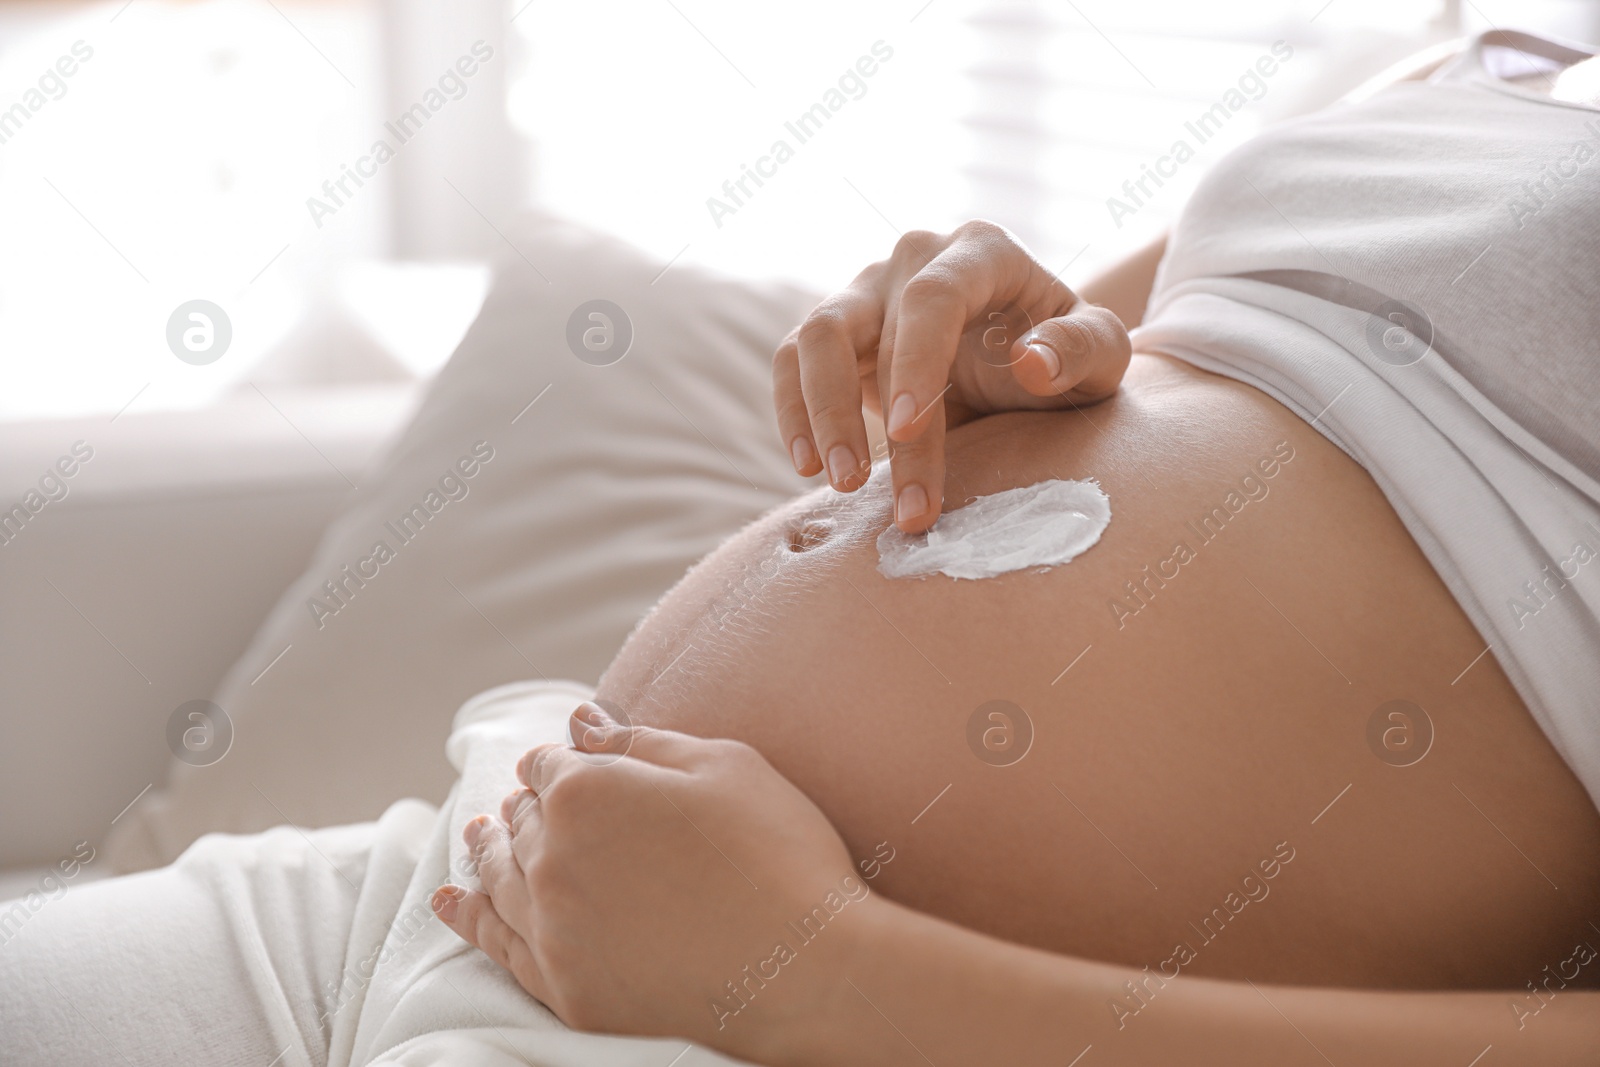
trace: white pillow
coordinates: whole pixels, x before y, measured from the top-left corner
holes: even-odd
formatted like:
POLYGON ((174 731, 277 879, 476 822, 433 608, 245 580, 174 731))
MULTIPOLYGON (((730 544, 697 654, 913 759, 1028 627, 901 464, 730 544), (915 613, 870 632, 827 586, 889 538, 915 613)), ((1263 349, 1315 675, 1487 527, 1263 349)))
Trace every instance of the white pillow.
POLYGON ((249 832, 285 822, 315 826, 370 819, 402 795, 442 800, 453 777, 442 750, 455 708, 475 693, 513 680, 540 676, 594 682, 639 617, 694 561, 747 521, 804 488, 775 433, 770 396, 770 353, 817 298, 791 286, 734 280, 680 264, 669 268, 614 240, 550 218, 529 217, 506 234, 514 247, 474 325, 432 385, 415 419, 348 509, 330 525, 307 571, 285 592, 213 698, 231 723, 233 739, 222 758, 220 732, 192 762, 173 761, 168 787, 141 800, 118 822, 107 849, 117 870, 135 870, 167 862, 207 830, 249 832), (572 318, 581 304, 604 299, 623 309, 634 335, 624 357, 610 365, 626 340, 623 320, 613 315, 610 350, 590 351, 608 342, 606 319, 572 318))

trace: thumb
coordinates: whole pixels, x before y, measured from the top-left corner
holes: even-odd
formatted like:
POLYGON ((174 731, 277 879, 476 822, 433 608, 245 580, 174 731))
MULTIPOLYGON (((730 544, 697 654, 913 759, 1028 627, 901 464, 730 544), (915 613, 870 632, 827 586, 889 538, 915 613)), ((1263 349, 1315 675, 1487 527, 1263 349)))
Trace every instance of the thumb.
POLYGON ((1122 322, 1111 310, 1079 301, 1067 315, 1045 321, 1018 339, 1012 350, 1012 371, 1017 383, 1031 395, 1042 397, 1064 396, 1075 402, 1091 402, 1103 399, 1115 391, 1131 361, 1131 342, 1122 322))
POLYGON ((626 718, 614 708, 608 708, 597 702, 587 700, 573 712, 569 730, 576 750, 596 756, 619 758, 627 756, 646 762, 681 770, 689 769, 703 759, 708 742, 687 734, 619 721, 626 718))

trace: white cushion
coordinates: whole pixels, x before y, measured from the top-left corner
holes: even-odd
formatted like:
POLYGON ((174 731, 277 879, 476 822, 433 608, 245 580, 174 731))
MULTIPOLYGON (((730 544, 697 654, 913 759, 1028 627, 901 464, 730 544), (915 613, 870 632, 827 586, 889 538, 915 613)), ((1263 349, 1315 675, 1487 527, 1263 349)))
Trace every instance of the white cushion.
POLYGON ((803 488, 773 430, 769 353, 817 298, 792 286, 732 280, 683 265, 665 266, 608 238, 551 219, 532 217, 506 233, 519 254, 502 266, 484 308, 388 457, 329 528, 306 572, 285 593, 214 696, 235 732, 227 755, 205 767, 173 762, 168 787, 142 799, 118 824, 107 848, 116 869, 129 871, 167 862, 206 830, 252 831, 285 822, 322 825, 375 818, 396 797, 443 798, 453 774, 441 754, 455 708, 476 692, 514 680, 540 676, 594 682, 640 616, 691 564, 739 526, 803 488), (631 320, 634 338, 624 359, 604 366, 578 359, 567 343, 569 316, 593 298, 613 301, 631 320), (338 599, 325 592, 328 582, 343 583, 338 599))

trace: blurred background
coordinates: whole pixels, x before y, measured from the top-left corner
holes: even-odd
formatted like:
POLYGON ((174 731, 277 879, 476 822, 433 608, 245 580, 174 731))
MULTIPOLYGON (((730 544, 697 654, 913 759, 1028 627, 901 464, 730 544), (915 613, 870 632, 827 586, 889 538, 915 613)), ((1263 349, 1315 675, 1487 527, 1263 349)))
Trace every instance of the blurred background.
POLYGON ((1596 6, 1586 0, 1148 0, 816 2, 792 9, 719 0, 630 0, 589 6, 530 0, 334 0, 0 1, 0 204, 0 420, 195 407, 248 387, 396 381, 425 376, 445 359, 485 292, 484 259, 507 248, 501 233, 516 210, 534 204, 610 230, 660 256, 835 287, 890 248, 899 229, 944 228, 979 215, 1008 225, 1072 281, 1163 227, 1209 164, 1266 123, 1318 106, 1417 47, 1492 24, 1595 37, 1596 6), (1280 39, 1294 56, 1147 206, 1115 226, 1105 204, 1280 39), (396 153, 335 206, 322 187, 358 165, 389 123, 419 102, 476 43, 492 54, 396 153), (232 322, 231 358, 203 370, 174 361, 164 338, 168 315, 191 298, 214 301, 232 322), (889 55, 806 144, 785 131, 877 45, 889 55), (752 196, 719 218, 706 206, 783 138, 796 150, 752 196), (26 97, 75 45, 93 54, 31 101, 26 97))
POLYGON ((0 812, 0 867, 52 860, 78 835, 101 832, 166 773, 159 726, 181 701, 210 692, 470 325, 487 293, 491 260, 526 260, 546 275, 563 269, 517 241, 517 218, 535 209, 611 232, 658 259, 832 289, 890 250, 900 232, 987 217, 1010 227, 1071 285, 1162 230, 1210 165, 1265 125, 1324 106, 1381 69, 1430 44, 1495 26, 1600 40, 1597 0, 815 0, 803 5, 758 5, 727 0, 619 0, 601 5, 524 0, 0 0, 0 509, 11 509, 51 478, 61 493, 0 533, 0 812), (1181 139, 1195 153, 1157 186, 1145 176, 1181 139), (1192 125, 1221 104, 1228 118, 1201 142, 1192 125))

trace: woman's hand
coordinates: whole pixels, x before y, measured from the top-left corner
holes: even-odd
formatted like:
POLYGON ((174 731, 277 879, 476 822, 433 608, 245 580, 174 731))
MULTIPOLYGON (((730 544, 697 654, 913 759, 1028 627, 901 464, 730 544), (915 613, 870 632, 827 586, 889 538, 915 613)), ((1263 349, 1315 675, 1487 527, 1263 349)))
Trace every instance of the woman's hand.
POLYGON ((839 838, 820 811, 747 746, 610 723, 585 704, 573 717, 577 748, 547 744, 528 751, 517 771, 528 788, 507 797, 500 820, 480 815, 466 830, 488 894, 446 885, 433 898, 439 916, 575 1029, 681 1037, 760 1063, 1055 1066, 1086 1055, 1105 1067, 1179 1061, 1199 1067, 1236 1063, 1358 1062, 1375 1066, 1464 1063, 1487 1046, 1519 1063, 1591 1065, 1600 1035, 1600 992, 1564 991, 1531 1026, 1504 1010, 1505 992, 1393 992, 1245 984, 1195 976, 1151 988, 1151 971, 1062 957, 976 933, 867 894, 839 838), (1159 997, 1133 1026, 1105 1007, 1136 984, 1159 997))
POLYGON ((822 813, 754 750, 740 743, 615 724, 593 703, 575 711, 571 728, 578 747, 548 744, 531 749, 519 763, 518 776, 526 787, 505 799, 499 819, 479 815, 463 834, 477 859, 486 894, 446 885, 433 898, 434 911, 461 937, 480 948, 569 1025, 584 1030, 685 1037, 747 1058, 771 1051, 770 1043, 823 1013, 855 940, 850 934, 878 903, 855 873, 847 848, 822 813), (834 926, 814 942, 802 939, 808 929, 834 926))
POLYGON ((826 469, 833 488, 849 492, 865 483, 871 464, 862 408, 884 415, 890 440, 896 523, 907 533, 923 532, 939 517, 942 497, 945 429, 982 415, 1008 410, 1065 408, 1101 400, 1115 391, 1131 359, 1131 346, 1123 323, 1109 310, 1084 303, 1001 226, 972 220, 948 235, 914 231, 903 236, 889 259, 869 266, 844 290, 824 300, 777 350, 774 360, 774 388, 779 428, 798 473, 809 476, 826 469))

